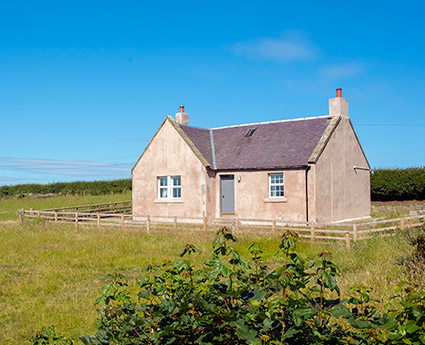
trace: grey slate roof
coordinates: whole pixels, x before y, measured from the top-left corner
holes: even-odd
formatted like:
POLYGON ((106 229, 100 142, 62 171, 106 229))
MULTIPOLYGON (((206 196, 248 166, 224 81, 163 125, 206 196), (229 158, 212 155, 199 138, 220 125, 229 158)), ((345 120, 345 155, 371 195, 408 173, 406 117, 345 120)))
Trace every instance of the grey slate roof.
POLYGON ((185 133, 204 157, 209 163, 212 168, 212 161, 213 163, 212 154, 210 134, 210 129, 203 129, 179 124, 180 127, 185 133))
POLYGON ((326 129, 328 122, 327 117, 317 117, 297 120, 244 125, 210 129, 203 129, 180 124, 179 126, 210 164, 211 169, 218 170, 262 169, 285 168, 307 166, 308 160, 326 129), (245 137, 246 132, 252 128, 257 128, 251 137, 245 137))

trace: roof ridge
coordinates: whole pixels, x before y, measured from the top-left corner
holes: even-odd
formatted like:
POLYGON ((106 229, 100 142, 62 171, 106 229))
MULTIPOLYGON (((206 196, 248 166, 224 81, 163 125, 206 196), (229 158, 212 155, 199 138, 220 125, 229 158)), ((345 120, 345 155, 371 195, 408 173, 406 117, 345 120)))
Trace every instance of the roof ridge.
POLYGON ((251 123, 235 125, 216 127, 210 129, 212 130, 228 128, 240 127, 256 125, 279 123, 289 122, 300 121, 311 120, 321 118, 326 118, 330 116, 328 115, 322 115, 318 116, 300 118, 282 120, 268 121, 263 122, 251 123))
POLYGON ((212 129, 208 128, 204 128, 195 126, 180 124, 181 123, 177 124, 180 126, 191 127, 189 128, 194 128, 202 130, 205 130, 208 131, 212 129))

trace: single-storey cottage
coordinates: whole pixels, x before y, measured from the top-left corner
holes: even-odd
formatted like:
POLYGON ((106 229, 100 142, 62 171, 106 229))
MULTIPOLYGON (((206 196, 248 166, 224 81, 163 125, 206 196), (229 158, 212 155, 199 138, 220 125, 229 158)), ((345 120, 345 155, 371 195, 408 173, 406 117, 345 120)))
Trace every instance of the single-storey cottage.
POLYGON ((329 115, 288 120, 255 123, 207 129, 189 126, 189 118, 182 105, 174 120, 170 115, 166 117, 132 169, 133 187, 133 214, 138 215, 197 217, 231 217, 296 221, 333 222, 370 217, 370 167, 348 116, 348 101, 341 96, 341 89, 337 89, 337 97, 329 99, 329 115))

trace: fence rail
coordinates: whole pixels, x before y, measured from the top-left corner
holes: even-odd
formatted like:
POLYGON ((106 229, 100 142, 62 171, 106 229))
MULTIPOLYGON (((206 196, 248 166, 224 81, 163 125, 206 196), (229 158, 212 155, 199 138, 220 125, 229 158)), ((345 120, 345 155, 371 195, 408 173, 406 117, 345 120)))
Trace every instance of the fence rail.
POLYGON ((131 214, 131 201, 122 202, 67 207, 39 210, 19 210, 19 219, 22 224, 25 219, 41 219, 58 223, 74 223, 77 230, 80 225, 90 224, 98 227, 111 226, 126 228, 143 228, 148 234, 153 230, 166 229, 204 231, 215 231, 223 225, 230 227, 234 233, 278 234, 286 229, 298 233, 299 237, 312 241, 323 240, 345 241, 346 247, 350 250, 351 242, 369 238, 373 236, 390 236, 396 231, 418 226, 425 225, 425 215, 421 215, 408 217, 359 223, 343 224, 311 222, 291 222, 275 219, 252 219, 230 218, 188 217, 141 215, 131 214))
POLYGON ((132 201, 113 202, 97 204, 82 205, 53 208, 39 210, 35 210, 31 209, 28 211, 35 212, 46 212, 50 211, 55 212, 74 212, 97 213, 124 213, 131 214, 132 210, 132 201))

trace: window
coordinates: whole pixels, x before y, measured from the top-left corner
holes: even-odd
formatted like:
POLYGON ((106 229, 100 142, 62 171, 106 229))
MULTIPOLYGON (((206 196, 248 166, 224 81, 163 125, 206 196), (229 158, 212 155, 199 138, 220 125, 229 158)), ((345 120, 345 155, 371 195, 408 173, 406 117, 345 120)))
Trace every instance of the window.
POLYGON ((276 173, 272 174, 269 174, 269 197, 272 198, 283 198, 284 196, 284 178, 283 173, 276 173))
POLYGON ((160 177, 158 178, 159 188, 159 197, 160 199, 164 198, 168 198, 168 178, 166 177, 160 177))
POLYGON ((158 177, 158 195, 159 199, 180 199, 181 197, 181 177, 179 176, 161 176, 163 177, 158 177))
POLYGON ((251 137, 254 133, 257 128, 251 128, 250 130, 249 128, 245 134, 245 137, 251 137))
POLYGON ((181 177, 179 176, 173 176, 175 177, 171 177, 172 185, 172 197, 175 198, 181 198, 181 177))

